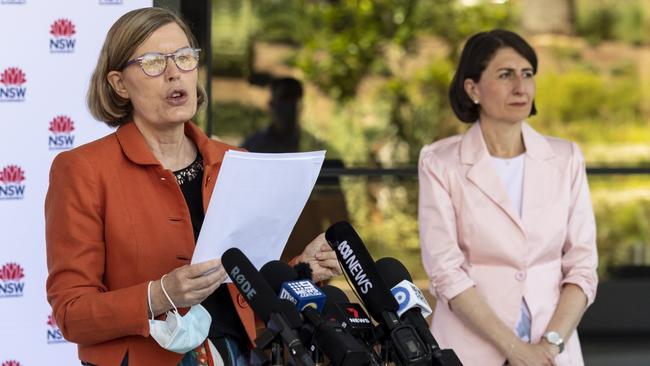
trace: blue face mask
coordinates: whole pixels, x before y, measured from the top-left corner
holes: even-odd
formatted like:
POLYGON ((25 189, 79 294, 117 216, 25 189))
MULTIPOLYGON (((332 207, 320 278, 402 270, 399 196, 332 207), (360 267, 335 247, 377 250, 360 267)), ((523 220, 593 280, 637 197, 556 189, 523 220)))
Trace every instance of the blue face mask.
MULTIPOLYGON (((168 295, 163 284, 164 275, 161 281, 161 287, 165 296, 175 309, 167 312, 165 321, 155 320, 152 313, 149 320, 150 330, 150 334, 161 347, 173 352, 184 354, 196 348, 207 338, 211 322, 211 317, 207 310, 201 305, 193 305, 185 316, 181 316, 176 307, 168 295)), ((150 281, 148 290, 149 292, 149 306, 151 310, 150 281)))

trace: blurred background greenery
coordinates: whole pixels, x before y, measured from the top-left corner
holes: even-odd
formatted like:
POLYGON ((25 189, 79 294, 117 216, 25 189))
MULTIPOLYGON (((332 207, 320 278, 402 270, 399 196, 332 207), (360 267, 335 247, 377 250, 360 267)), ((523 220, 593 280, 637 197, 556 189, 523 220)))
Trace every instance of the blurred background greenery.
MULTIPOLYGON (((540 61, 537 83, 538 114, 529 121, 540 132, 576 141, 582 148, 590 167, 650 167, 650 1, 630 0, 314 0, 221 0, 212 2, 212 130, 215 137, 238 146, 248 134, 268 125, 268 81, 270 77, 292 76, 302 81, 305 88, 301 117, 301 128, 328 148, 328 156, 341 157, 346 167, 388 168, 415 167, 421 146, 462 131, 467 127, 455 119, 447 101, 447 88, 464 41, 472 33, 498 27, 519 31, 536 48, 540 61)), ((393 255, 406 263, 415 278, 425 278, 420 261, 417 221, 417 177, 413 176, 344 177, 341 183, 350 219, 376 258, 393 255)), ((650 175, 620 176, 590 176, 590 183, 597 218, 601 276, 612 276, 619 265, 650 265, 650 175)), ((199 123, 207 124, 203 114, 199 123)))

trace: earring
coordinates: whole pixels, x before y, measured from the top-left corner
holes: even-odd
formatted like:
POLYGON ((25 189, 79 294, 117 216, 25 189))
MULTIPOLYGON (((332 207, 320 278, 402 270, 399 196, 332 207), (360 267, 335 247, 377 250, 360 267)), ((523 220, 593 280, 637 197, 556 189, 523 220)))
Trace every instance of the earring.
POLYGON ((475 105, 478 105, 479 103, 479 101, 477 100, 475 100, 473 101, 475 105))

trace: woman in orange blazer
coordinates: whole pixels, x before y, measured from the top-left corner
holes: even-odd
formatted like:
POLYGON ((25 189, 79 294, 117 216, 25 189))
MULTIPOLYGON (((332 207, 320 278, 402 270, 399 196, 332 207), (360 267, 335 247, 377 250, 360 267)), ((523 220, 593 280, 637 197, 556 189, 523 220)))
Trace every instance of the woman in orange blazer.
POLYGON ((509 31, 495 30, 477 34, 467 41, 450 89, 451 106, 461 121, 475 124, 464 134, 444 139, 422 148, 419 165, 419 222, 423 262, 430 281, 430 289, 438 301, 432 322, 432 331, 442 347, 454 348, 464 365, 583 365, 576 327, 586 307, 593 302, 597 288, 595 226, 583 158, 576 144, 538 134, 524 120, 535 113, 534 101, 537 60, 534 50, 519 36, 509 31))
MULTIPOLYGON (((115 133, 57 156, 52 165, 49 188, 45 203, 48 276, 47 295, 62 333, 67 340, 77 343, 81 364, 106 366, 129 365, 213 365, 220 355, 226 365, 244 365, 247 345, 256 336, 254 314, 235 288, 222 283, 226 275, 219 259, 190 265, 194 247, 225 152, 233 147, 211 140, 190 121, 206 97, 197 80, 198 51, 195 40, 186 24, 172 12, 159 8, 146 8, 130 12, 121 17, 109 31, 92 78, 88 96, 91 113, 98 119, 118 128, 115 133), (163 349, 151 335, 149 315, 160 316, 174 307, 187 308, 202 303, 212 317, 208 340, 194 350, 183 354, 163 349)), ((309 244, 295 261, 308 262, 317 281, 340 274, 335 256, 321 235, 309 244)))

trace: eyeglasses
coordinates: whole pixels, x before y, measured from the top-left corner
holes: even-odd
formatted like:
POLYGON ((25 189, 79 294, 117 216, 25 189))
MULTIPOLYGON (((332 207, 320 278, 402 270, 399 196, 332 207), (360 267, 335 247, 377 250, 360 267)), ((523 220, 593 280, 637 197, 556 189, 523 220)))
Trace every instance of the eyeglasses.
POLYGON ((186 47, 178 50, 172 53, 164 54, 156 52, 147 53, 142 56, 129 61, 120 69, 123 70, 127 67, 133 64, 138 63, 145 74, 149 76, 154 77, 161 75, 166 69, 168 63, 166 59, 171 58, 180 71, 193 71, 198 65, 200 49, 186 47))

